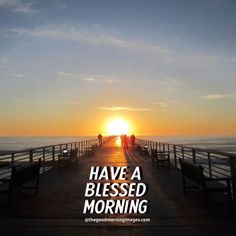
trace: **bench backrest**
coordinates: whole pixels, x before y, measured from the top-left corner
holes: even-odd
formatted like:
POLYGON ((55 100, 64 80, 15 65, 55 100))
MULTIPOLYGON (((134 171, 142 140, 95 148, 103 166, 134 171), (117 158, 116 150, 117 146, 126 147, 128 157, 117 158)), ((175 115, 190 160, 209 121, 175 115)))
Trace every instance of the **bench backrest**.
POLYGON ((40 171, 41 160, 40 158, 38 162, 36 162, 30 163, 26 165, 17 167, 12 167, 12 169, 10 185, 11 188, 15 188, 23 185, 24 183, 36 178, 38 178, 40 171))
POLYGON ((200 165, 194 164, 188 161, 184 160, 181 158, 179 158, 180 166, 181 164, 181 169, 183 176, 184 176, 195 182, 199 185, 203 187, 205 187, 205 179, 203 171, 203 167, 200 165))
POLYGON ((164 151, 159 151, 156 149, 151 149, 151 154, 153 157, 157 157, 158 158, 159 157, 164 158, 168 158, 168 154, 167 156, 164 151))
POLYGON ((156 157, 157 157, 157 149, 151 149, 151 156, 156 157))
POLYGON ((75 149, 71 149, 70 154, 70 159, 72 160, 77 158, 78 148, 73 148, 75 149))

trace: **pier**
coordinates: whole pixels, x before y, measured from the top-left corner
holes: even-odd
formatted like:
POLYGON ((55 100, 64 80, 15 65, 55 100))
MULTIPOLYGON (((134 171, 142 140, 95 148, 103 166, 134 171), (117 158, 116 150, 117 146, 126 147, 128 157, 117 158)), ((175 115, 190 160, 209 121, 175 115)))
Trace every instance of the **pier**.
POLYGON ((40 157, 43 163, 41 168, 39 193, 24 192, 14 195, 14 200, 11 205, 7 205, 6 197, 0 195, 0 235, 80 235, 84 234, 89 235, 199 235, 236 235, 236 222, 234 209, 230 210, 226 207, 213 207, 210 211, 206 209, 201 191, 190 191, 183 194, 181 174, 179 167, 178 158, 183 157, 196 163, 200 162, 206 166, 205 171, 208 176, 212 177, 221 175, 233 178, 232 173, 234 169, 234 155, 227 155, 223 153, 215 153, 209 150, 205 151, 176 145, 165 144, 139 139, 137 141, 141 148, 146 148, 148 155, 143 155, 135 149, 129 148, 124 150, 115 137, 106 139, 102 146, 98 147, 96 139, 75 143, 51 146, 1 155, 2 167, 1 177, 9 175, 6 167, 9 163, 13 164, 18 161, 33 161, 40 157), (98 214, 83 214, 84 203, 85 199, 84 195, 89 176, 91 166, 127 166, 132 170, 137 166, 142 167, 143 180, 148 186, 148 191, 144 198, 149 200, 149 211, 143 215, 137 214, 114 215, 98 214), (64 148, 70 149, 78 147, 78 165, 66 166, 58 168, 57 157, 64 148), (153 165, 150 153, 154 147, 166 153, 170 159, 170 167, 163 165, 153 165), (98 222, 85 222, 85 218, 106 218, 112 218, 120 217, 127 218, 143 218, 147 222, 98 222), (220 163, 225 165, 215 165, 215 159, 220 163), (93 147, 95 153, 89 152, 93 147))

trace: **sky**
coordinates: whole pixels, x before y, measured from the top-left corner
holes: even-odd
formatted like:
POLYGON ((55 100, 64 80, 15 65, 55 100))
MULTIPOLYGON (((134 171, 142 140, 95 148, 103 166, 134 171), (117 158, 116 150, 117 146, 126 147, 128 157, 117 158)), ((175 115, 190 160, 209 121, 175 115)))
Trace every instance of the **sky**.
POLYGON ((116 119, 127 121, 131 132, 137 135, 236 135, 236 25, 236 1, 232 0, 93 0, 49 0, 0 0, 0 136, 25 136, 94 135, 100 132, 106 134, 109 123, 116 119))

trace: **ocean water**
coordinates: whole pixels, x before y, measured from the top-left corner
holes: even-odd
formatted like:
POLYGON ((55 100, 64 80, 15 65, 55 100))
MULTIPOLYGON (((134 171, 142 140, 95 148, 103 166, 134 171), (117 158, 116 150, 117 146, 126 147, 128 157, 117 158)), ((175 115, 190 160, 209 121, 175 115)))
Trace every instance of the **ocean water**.
MULTIPOLYGON (((182 144, 187 146, 208 149, 213 149, 219 151, 227 152, 236 154, 236 136, 220 136, 216 137, 210 136, 206 137, 206 136, 202 137, 198 136, 141 136, 137 138, 145 139, 162 142, 174 144, 182 144)), ((0 152, 20 150, 38 147, 56 144, 65 143, 69 143, 71 142, 96 138, 95 136, 68 136, 64 137, 60 136, 61 137, 0 137, 0 152)))
POLYGON ((67 143, 84 140, 93 139, 97 137, 91 136, 64 136, 66 137, 61 136, 59 137, 0 137, 0 153, 6 151, 12 151, 28 149, 32 148, 45 146, 52 145, 67 143))
POLYGON ((225 152, 232 153, 236 154, 236 136, 142 136, 144 137, 139 137, 139 138, 151 140, 161 142, 175 144, 181 144, 190 147, 194 147, 206 149, 213 149, 213 150, 225 152))

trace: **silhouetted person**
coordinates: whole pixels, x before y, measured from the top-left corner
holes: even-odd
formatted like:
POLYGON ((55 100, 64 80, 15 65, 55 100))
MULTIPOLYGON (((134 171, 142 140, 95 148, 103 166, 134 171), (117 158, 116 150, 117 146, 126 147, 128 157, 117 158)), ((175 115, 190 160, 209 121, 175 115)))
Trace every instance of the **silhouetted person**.
POLYGON ((135 145, 135 137, 133 133, 130 137, 131 146, 134 147, 135 145))
POLYGON ((124 135, 122 133, 120 136, 121 141, 121 145, 124 146, 124 135))
POLYGON ((103 140, 102 142, 103 137, 100 132, 98 136, 99 146, 102 146, 103 140))
POLYGON ((128 139, 127 135, 124 135, 123 138, 123 146, 125 149, 128 148, 128 139))

